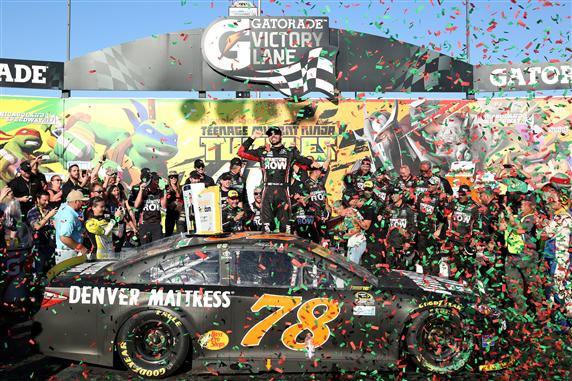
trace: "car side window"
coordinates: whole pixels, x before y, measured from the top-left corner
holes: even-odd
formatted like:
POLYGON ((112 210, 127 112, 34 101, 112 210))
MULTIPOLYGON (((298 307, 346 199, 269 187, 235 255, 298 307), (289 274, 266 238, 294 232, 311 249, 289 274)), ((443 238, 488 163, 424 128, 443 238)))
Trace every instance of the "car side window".
POLYGON ((245 249, 243 250, 235 250, 233 254, 234 267, 232 279, 232 284, 245 287, 254 286, 259 287, 263 286, 268 287, 284 287, 288 288, 295 285, 297 273, 296 268, 292 263, 292 259, 286 252, 282 251, 245 249))
POLYGON ((195 250, 183 250, 169 255, 166 258, 161 256, 149 267, 139 274, 139 280, 143 282, 154 284, 198 285, 218 285, 220 282, 220 277, 219 254, 218 250, 207 250, 198 252, 195 250))
POLYGON ((316 289, 349 289, 351 285, 351 279, 338 272, 333 271, 324 267, 324 261, 316 261, 318 263, 306 262, 299 268, 302 273, 302 282, 306 287, 316 289))

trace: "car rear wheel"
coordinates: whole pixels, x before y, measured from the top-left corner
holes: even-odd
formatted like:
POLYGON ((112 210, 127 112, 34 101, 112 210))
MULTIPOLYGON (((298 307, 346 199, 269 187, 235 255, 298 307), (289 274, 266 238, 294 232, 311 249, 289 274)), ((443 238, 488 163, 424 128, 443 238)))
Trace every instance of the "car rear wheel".
POLYGON ((171 375, 184 363, 189 349, 190 341, 184 325, 178 317, 168 311, 158 310, 145 310, 130 317, 122 326, 117 337, 117 349, 119 357, 125 366, 135 374, 149 378, 162 378, 171 375))
POLYGON ((422 311, 414 318, 406 334, 406 340, 407 350, 415 364, 425 371, 444 374, 459 371, 468 363, 473 352, 473 336, 464 323, 458 311, 454 309, 439 308, 422 311))

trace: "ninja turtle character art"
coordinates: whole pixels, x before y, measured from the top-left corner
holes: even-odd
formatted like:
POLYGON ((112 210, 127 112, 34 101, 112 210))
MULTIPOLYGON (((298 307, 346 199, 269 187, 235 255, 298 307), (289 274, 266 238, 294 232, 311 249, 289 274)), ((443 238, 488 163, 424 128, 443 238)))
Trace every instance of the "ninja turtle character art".
POLYGON ((37 153, 36 150, 42 146, 42 139, 39 131, 28 128, 22 128, 11 134, 0 131, 0 187, 5 185, 15 177, 20 163, 25 160, 29 160, 33 158, 32 154, 37 153), (7 141, 5 144, 1 145, 3 141, 7 141))
POLYGON ((56 135, 52 142, 53 146, 53 153, 62 164, 71 161, 95 161, 98 157, 95 152, 94 142, 106 146, 106 152, 107 160, 102 167, 122 170, 124 182, 134 184, 138 182, 141 168, 147 168, 163 176, 167 175, 167 161, 175 156, 178 152, 177 143, 178 137, 174 130, 161 121, 156 119, 154 100, 148 100, 148 108, 134 100, 130 100, 136 110, 122 108, 132 127, 132 130, 113 127, 92 120, 91 116, 85 113, 76 113, 69 118, 63 131, 56 135))

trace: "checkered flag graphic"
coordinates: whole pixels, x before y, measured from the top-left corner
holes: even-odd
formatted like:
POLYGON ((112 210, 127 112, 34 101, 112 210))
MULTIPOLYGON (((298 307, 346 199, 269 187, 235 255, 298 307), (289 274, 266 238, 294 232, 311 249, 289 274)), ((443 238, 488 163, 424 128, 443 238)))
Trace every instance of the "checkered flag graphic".
POLYGON ((322 46, 310 50, 304 55, 300 61, 288 66, 271 70, 260 70, 256 72, 266 76, 263 77, 240 77, 240 78, 269 83, 278 91, 288 96, 301 96, 309 92, 316 91, 322 92, 330 97, 334 97, 336 77, 334 61, 338 51, 334 48, 325 50, 322 46))
POLYGON ((121 45, 116 47, 109 48, 93 53, 95 54, 93 67, 97 70, 92 74, 96 75, 98 87, 104 90, 140 90, 144 89, 143 76, 138 73, 138 65, 128 59, 128 55, 123 50, 121 45))
POLYGON ((418 56, 417 60, 410 66, 408 70, 396 83, 402 83, 402 87, 405 91, 420 92, 430 91, 440 87, 441 83, 445 83, 446 78, 450 73, 452 62, 452 58, 429 50, 418 50, 412 57, 418 56))

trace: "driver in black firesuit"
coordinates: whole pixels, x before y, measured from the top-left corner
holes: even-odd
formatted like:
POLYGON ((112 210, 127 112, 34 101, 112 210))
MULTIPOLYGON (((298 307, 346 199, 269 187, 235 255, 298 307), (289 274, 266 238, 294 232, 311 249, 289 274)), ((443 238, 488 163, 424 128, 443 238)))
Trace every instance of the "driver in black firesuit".
POLYGON ((265 231, 270 232, 277 228, 282 232, 291 233, 290 219, 291 211, 290 198, 288 188, 291 170, 293 163, 299 163, 304 166, 314 168, 320 168, 320 164, 300 155, 298 149, 286 148, 282 142, 282 132, 278 127, 272 126, 266 132, 270 142, 270 148, 262 147, 251 149, 254 140, 262 136, 262 131, 258 129, 253 132, 252 136, 245 140, 239 148, 238 155, 242 158, 259 162, 263 173, 263 187, 261 218, 265 231))
POLYGON ((432 177, 427 180, 427 191, 418 194, 416 206, 418 227, 417 244, 417 251, 422 263, 424 273, 437 276, 439 275, 439 267, 440 261, 438 241, 445 222, 444 213, 444 208, 446 200, 446 195, 440 190, 441 186, 440 178, 432 177))
POLYGON ((460 185, 458 192, 458 197, 453 200, 448 207, 445 208, 445 215, 448 220, 448 227, 444 253, 446 257, 445 259, 449 265, 448 276, 456 280, 469 280, 474 279, 475 271, 475 256, 476 252, 473 234, 473 228, 477 218, 478 208, 470 197, 470 187, 467 185, 460 185))
POLYGON ((386 238, 387 258, 387 263, 390 269, 398 269, 415 271, 415 262, 414 243, 417 230, 415 213, 407 203, 405 203, 404 191, 399 188, 394 188, 391 193, 391 203, 386 210, 386 215, 385 219, 388 223, 386 238))

